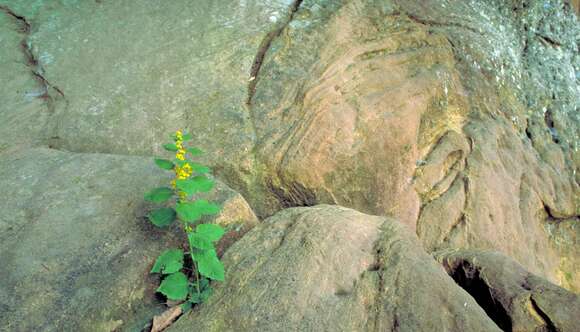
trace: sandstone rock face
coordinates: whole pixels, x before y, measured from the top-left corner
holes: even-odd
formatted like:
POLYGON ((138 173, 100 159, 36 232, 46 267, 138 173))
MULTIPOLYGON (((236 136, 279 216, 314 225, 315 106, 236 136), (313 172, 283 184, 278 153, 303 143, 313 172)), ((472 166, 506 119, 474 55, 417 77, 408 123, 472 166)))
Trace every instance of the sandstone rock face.
POLYGON ((10 14, 5 8, 0 6, 0 29, 2 36, 2 46, 0 50, 0 87, 1 112, 0 131, 0 153, 23 146, 26 147, 43 141, 46 123, 51 111, 48 103, 46 87, 34 74, 34 64, 30 62, 30 55, 27 48, 27 40, 30 27, 28 22, 18 19, 10 14))
MULTIPOLYGON (((417 234, 421 245, 428 253, 457 248, 498 251, 518 261, 526 270, 572 291, 580 291, 580 247, 578 240, 580 208, 579 87, 578 21, 572 8, 578 1, 550 0, 509 1, 441 0, 371 0, 109 1, 0 0, 0 182, 4 187, 0 221, 1 261, 7 268, 0 271, 1 321, 8 319, 11 329, 131 329, 160 310, 152 295, 156 280, 147 280, 147 265, 178 234, 157 232, 143 225, 142 192, 164 178, 153 171, 148 157, 159 153, 168 133, 180 127, 191 132, 197 145, 208 152, 201 161, 211 166, 223 184, 213 197, 225 204, 219 223, 232 223, 232 232, 219 247, 222 252, 256 223, 284 208, 324 203, 341 205, 371 214, 391 217, 417 234), (105 278, 119 277, 105 289, 105 278), (156 237, 160 243, 146 243, 156 237)), ((379 299, 389 292, 367 286, 363 297, 379 299)), ((359 272, 365 270, 366 255, 349 255, 359 272)), ((348 301, 362 320, 369 313, 351 296, 348 301)), ((390 307, 372 322, 391 322, 396 315, 390 307)), ((367 271, 362 285, 371 285, 378 271, 367 271)), ((367 249, 371 239, 356 244, 367 249)), ((361 232, 377 233, 368 225, 361 232)), ((474 324, 467 318, 456 324, 474 324)), ((353 274, 345 280, 360 280, 353 274)))
POLYGON ((448 277, 437 263, 420 246, 417 237, 398 222, 388 218, 366 215, 344 207, 321 205, 309 208, 293 208, 285 210, 264 221, 233 246, 224 257, 227 269, 226 283, 218 286, 216 293, 207 304, 180 319, 169 331, 189 331, 192 327, 206 331, 497 331, 575 331, 577 317, 580 313, 580 297, 526 271, 518 263, 496 252, 450 250, 437 253, 437 257, 452 278, 448 277))
MULTIPOLYGON (((212 153, 205 161, 239 187, 248 187, 249 176, 254 170, 252 152, 254 136, 245 104, 249 75, 255 56, 264 35, 286 17, 289 0, 216 2, 211 0, 194 2, 188 1, 158 2, 68 1, 61 2, 18 0, 1 0, 2 32, 11 34, 1 52, 10 52, 2 71, 11 73, 5 77, 9 104, 2 104, 3 116, 2 125, 15 132, 24 125, 37 144, 74 152, 143 155, 158 154, 169 133, 179 128, 192 132, 197 145, 212 153), (18 31, 23 19, 31 26, 27 31, 18 31), (20 40, 26 40, 27 50, 21 50, 20 40), (7 127, 19 121, 18 126, 7 127), (26 124, 28 118, 35 120, 26 124)), ((2 150, 14 145, 17 137, 2 138, 2 150)))
POLYGON ((260 180, 271 196, 271 206, 311 205, 321 202, 342 204, 369 213, 393 216, 416 231, 427 250, 467 247, 498 250, 516 259, 532 271, 570 289, 579 290, 578 249, 577 240, 580 190, 578 184, 578 109, 580 97, 577 76, 580 65, 575 34, 579 31, 577 19, 562 2, 446 1, 360 1, 321 3, 305 1, 265 58, 251 106, 258 139, 258 159, 266 170, 260 180))
MULTIPOLYGON (((164 309, 153 295, 159 280, 148 274, 154 260, 163 250, 184 245, 184 238, 178 229, 157 230, 144 216, 143 194, 151 188, 168 181, 152 162, 151 158, 97 154, 70 153, 46 149, 31 149, 12 154, 0 160, 0 196, 2 215, 0 219, 0 259, 2 266, 0 273, 0 319, 3 329, 10 331, 103 331, 141 329, 153 315, 164 309)), ((254 225, 257 220, 241 196, 220 183, 211 196, 203 197, 220 203, 225 207, 215 221, 225 223, 224 218, 234 227, 228 242, 222 243, 222 249, 254 225)))
MULTIPOLYGON (((417 226, 419 236, 428 250, 446 247, 464 247, 493 249, 501 251, 516 259, 529 269, 571 289, 578 290, 577 242, 579 206, 578 165, 578 102, 580 98, 577 80, 573 77, 578 70, 577 42, 570 33, 579 30, 576 18, 568 12, 563 12, 561 3, 533 2, 525 5, 517 4, 458 2, 451 9, 438 0, 421 3, 401 2, 403 10, 416 21, 445 34, 453 44, 463 83, 469 93, 470 116, 461 133, 470 144, 469 151, 462 142, 451 149, 446 144, 433 146, 424 159, 450 152, 447 161, 453 165, 449 173, 455 180, 444 178, 448 191, 437 191, 434 196, 424 198, 417 226), (484 19, 473 20, 484 12, 484 19)), ((418 167, 415 175, 421 180, 423 168, 431 166, 418 167)), ((445 163, 439 169, 446 173, 445 163)))
POLYGON ((225 284, 217 285, 216 292, 208 303, 179 320, 169 331, 188 331, 192 328, 207 331, 468 331, 501 331, 465 291, 460 288, 429 255, 422 250, 416 236, 395 220, 367 215, 344 207, 322 205, 310 208, 293 208, 285 210, 266 220, 233 245, 223 258, 227 268, 225 284))
POLYGON ((436 257, 459 285, 468 291, 504 331, 574 331, 578 329, 577 319, 580 315, 580 297, 548 282, 544 279, 530 273, 523 269, 521 265, 509 258, 496 252, 471 250, 447 250, 436 253, 436 257))
POLYGON ((414 24, 403 16, 396 14, 394 5, 378 8, 376 3, 360 1, 347 4, 329 13, 319 9, 304 7, 304 11, 311 9, 312 15, 325 20, 324 24, 306 25, 312 18, 305 13, 295 19, 296 29, 291 25, 287 34, 295 35, 310 34, 316 37, 311 37, 296 47, 324 45, 314 49, 318 57, 310 66, 315 74, 302 81, 296 81, 294 76, 284 75, 303 62, 304 58, 293 53, 293 44, 285 46, 286 39, 280 39, 273 53, 271 63, 265 63, 252 107, 258 122, 259 152, 268 169, 276 169, 272 178, 264 178, 270 188, 283 188, 274 190, 280 200, 288 205, 309 205, 318 201, 341 204, 372 213, 393 215, 414 228, 420 207, 419 196, 413 187, 412 178, 419 155, 419 142, 430 144, 447 131, 460 131, 467 111, 464 94, 455 65, 452 47, 443 34, 431 34, 426 27, 414 24), (282 75, 277 84, 269 84, 268 76, 282 75), (439 121, 425 130, 425 118, 439 121))

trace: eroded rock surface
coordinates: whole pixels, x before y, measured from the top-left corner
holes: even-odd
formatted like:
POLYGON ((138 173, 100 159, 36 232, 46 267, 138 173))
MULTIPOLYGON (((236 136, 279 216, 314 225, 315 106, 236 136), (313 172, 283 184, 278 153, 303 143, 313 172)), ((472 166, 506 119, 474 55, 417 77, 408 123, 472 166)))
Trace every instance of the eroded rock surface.
POLYGON ((210 152, 204 161, 214 167, 216 171, 240 188, 249 188, 254 170, 252 150, 255 137, 246 106, 249 75, 262 39, 270 30, 286 18, 291 0, 217 2, 213 1, 131 2, 101 1, 55 1, 1 0, 0 6, 29 23, 28 31, 18 31, 23 22, 0 10, 2 35, 8 34, 2 52, 10 53, 3 59, 2 79, 10 102, 2 105, 4 133, 17 133, 2 138, 0 148, 6 149, 15 145, 25 131, 35 140, 19 146, 42 145, 74 152, 143 155, 158 154, 169 133, 179 128, 191 132, 197 145, 210 152), (35 82, 31 69, 41 75, 43 82, 35 82), (25 50, 19 43, 25 39, 25 50))
POLYGON ((436 253, 436 257, 458 284, 469 292, 486 311, 491 318, 505 331, 576 331, 578 327, 577 317, 580 317, 580 297, 550 283, 546 280, 528 272, 518 263, 506 256, 496 252, 471 250, 446 250, 436 253))
MULTIPOLYGON (((220 222, 234 222, 237 232, 223 242, 222 251, 249 228, 235 218, 257 223, 256 216, 267 217, 284 208, 322 203, 339 204, 371 214, 393 217, 417 234, 428 253, 448 248, 494 249, 518 261, 527 270, 575 292, 580 290, 578 228, 580 211, 579 88, 578 22, 568 1, 380 0, 161 1, 96 1, 0 0, 0 181, 5 187, 0 228, 2 262, 12 267, 21 247, 39 255, 18 268, 2 270, 1 293, 11 326, 31 308, 39 312, 23 327, 94 326, 111 329, 143 320, 155 308, 152 292, 156 282, 145 282, 144 262, 153 260, 162 244, 143 247, 154 231, 137 227, 142 192, 133 196, 127 191, 142 189, 161 180, 150 168, 136 165, 159 152, 169 132, 181 127, 193 133, 195 143, 208 152, 202 161, 213 166, 217 177, 244 197, 228 189, 216 199, 228 199, 220 222), (83 285, 101 270, 129 277, 127 282, 111 286, 114 294, 132 294, 132 286, 149 287, 142 300, 131 296, 88 305, 86 321, 74 320, 68 306, 95 298, 90 290, 66 292, 64 282, 83 285), (134 245, 122 266, 109 268, 113 256, 134 245), (40 260, 64 264, 51 272, 40 266, 40 260), (50 298, 34 296, 50 282, 50 298), (83 240, 63 237, 72 228, 83 240), (117 322, 119 308, 124 308, 123 323, 117 322), (82 262, 74 262, 70 252, 79 253, 82 262), (92 195, 90 185, 107 194, 92 195), (120 241, 105 251, 103 245, 120 241)), ((395 315, 387 307, 384 321, 395 315)))
POLYGON ((580 190, 578 184, 578 109, 580 97, 577 76, 580 66, 576 34, 580 28, 569 7, 558 1, 529 1, 525 3, 432 0, 428 1, 372 1, 326 2, 304 1, 287 28, 273 44, 265 59, 251 108, 258 135, 257 156, 266 171, 260 179, 267 192, 269 208, 315 204, 321 202, 342 204, 369 213, 393 216, 416 231, 427 250, 468 247, 498 250, 516 259, 532 271, 570 289, 579 290, 577 231, 580 190))
MULTIPOLYGON (((70 153, 47 149, 30 149, 0 159, 0 204, 2 212, 0 219, 0 315, 1 329, 11 331, 86 331, 139 330, 156 314, 164 309, 154 295, 158 279, 148 273, 156 257, 166 248, 185 246, 185 238, 177 227, 161 230, 155 228, 144 216, 149 207, 144 205, 143 193, 170 180, 153 164, 152 158, 98 154, 70 153)), ((204 198, 214 200, 224 206, 222 213, 212 220, 233 228, 221 245, 222 250, 258 222, 242 197, 222 184, 218 184, 217 189, 204 198)))
POLYGON ((577 20, 560 2, 531 2, 521 5, 502 2, 452 1, 401 1, 396 3, 359 1, 322 3, 304 1, 285 31, 274 41, 262 67, 251 108, 258 138, 258 160, 264 163, 263 185, 272 195, 272 206, 312 205, 318 202, 339 203, 369 212, 396 216, 402 222, 416 228, 424 246, 429 250, 451 247, 469 247, 495 249, 515 258, 530 270, 570 289, 578 290, 578 161, 578 91, 577 20))
MULTIPOLYGON (((456 147, 450 151, 447 143, 432 146, 425 159, 449 152, 448 161, 454 163, 447 174, 456 177, 453 182, 448 179, 442 183, 449 186, 448 190, 439 190, 439 182, 435 187, 436 195, 424 197, 417 227, 422 243, 430 250, 448 247, 460 248, 465 247, 499 250, 514 258, 532 271, 570 289, 578 291, 579 283, 577 233, 580 194, 577 177, 578 161, 578 104, 580 97, 576 75, 579 67, 576 38, 572 36, 579 28, 576 17, 559 1, 521 3, 460 1, 451 3, 443 1, 409 2, 401 1, 401 7, 413 20, 447 36, 452 44, 469 103, 469 120, 463 127, 461 135, 469 142, 470 150, 465 150, 465 143, 453 143, 456 147)), ((418 168, 415 174, 421 184, 425 167, 430 167, 428 160, 427 165, 418 168)), ((447 165, 438 168, 445 174, 447 165)))
POLYGON ((233 245, 223 258, 227 270, 225 284, 216 284, 216 292, 206 304, 179 319, 169 331, 188 331, 192 328, 208 331, 445 331, 501 331, 471 297, 450 278, 433 258, 422 250, 416 236, 395 220, 382 217, 371 216, 343 207, 322 205, 310 208, 293 208, 285 210, 266 220, 233 245))
POLYGON ((227 268, 226 283, 217 285, 215 294, 206 304, 183 316, 168 330, 173 331, 187 331, 194 327, 206 331, 473 331, 577 331, 577 318, 580 314, 580 297, 526 270, 514 260, 498 252, 489 251, 448 249, 435 253, 435 260, 422 249, 416 236, 395 220, 366 214, 338 206, 319 205, 311 208, 291 208, 278 213, 257 226, 231 248, 223 258, 227 268))
POLYGON ((28 47, 28 40, 31 28, 30 23, 25 18, 21 17, 10 9, 0 4, 0 32, 1 36, 0 59, 0 101, 2 99, 0 129, 0 154, 7 150, 28 147, 32 144, 38 144, 46 139, 45 135, 46 123, 53 109, 51 97, 48 93, 47 87, 36 75, 37 68, 34 62, 35 61, 28 47))

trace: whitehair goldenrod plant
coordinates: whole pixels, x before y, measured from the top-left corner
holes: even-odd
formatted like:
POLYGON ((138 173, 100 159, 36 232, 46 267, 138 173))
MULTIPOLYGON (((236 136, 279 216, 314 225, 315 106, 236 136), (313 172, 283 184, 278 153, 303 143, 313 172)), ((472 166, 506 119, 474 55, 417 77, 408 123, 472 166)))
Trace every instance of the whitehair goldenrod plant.
POLYGON ((193 304, 205 302, 211 294, 210 280, 224 281, 224 268, 217 255, 214 244, 225 234, 223 228, 218 225, 200 223, 202 216, 217 214, 220 210, 219 206, 204 200, 191 198, 197 193, 210 191, 214 186, 214 181, 205 175, 211 171, 206 167, 190 160, 188 156, 194 157, 203 153, 199 148, 186 148, 184 144, 192 137, 178 130, 172 137, 174 142, 162 146, 167 150, 175 153, 173 160, 163 159, 155 159, 155 163, 161 168, 165 170, 173 171, 175 175, 169 186, 156 188, 145 194, 145 200, 166 205, 150 212, 147 217, 155 226, 163 228, 172 224, 177 220, 181 225, 187 236, 189 247, 188 253, 180 249, 169 249, 163 252, 157 259, 150 273, 160 273, 163 278, 157 290, 171 300, 185 301, 182 308, 189 309, 193 304), (184 273, 184 262, 188 255, 192 263, 191 275, 195 281, 190 281, 188 274, 184 273))

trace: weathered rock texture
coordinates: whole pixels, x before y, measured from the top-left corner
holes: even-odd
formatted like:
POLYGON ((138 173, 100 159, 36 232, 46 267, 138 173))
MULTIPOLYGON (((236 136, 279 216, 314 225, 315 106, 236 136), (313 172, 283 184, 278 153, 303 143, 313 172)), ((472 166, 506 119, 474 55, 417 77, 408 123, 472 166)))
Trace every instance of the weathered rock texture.
MULTIPOLYGON (((90 225, 138 225, 134 210, 142 195, 91 197, 76 194, 79 187, 105 176, 103 191, 116 192, 121 170, 109 170, 108 163, 119 163, 123 169, 159 152, 169 132, 181 127, 191 132, 197 145, 209 152, 202 161, 213 166, 216 176, 244 197, 242 216, 269 217, 282 208, 323 203, 338 204, 376 215, 390 216, 415 231, 427 252, 453 248, 494 249, 516 260, 527 270, 575 292, 580 290, 578 224, 580 212, 579 85, 580 60, 578 40, 580 26, 569 1, 555 0, 340 0, 156 1, 0 0, 0 172, 8 200, 0 201, 0 209, 14 212, 3 215, 0 237, 24 243, 7 228, 24 224, 26 207, 15 203, 17 190, 29 191, 29 198, 44 209, 51 206, 51 195, 61 194, 72 214, 90 216, 90 225), (50 170, 52 187, 35 187, 19 169, 34 168, 34 178, 42 178, 60 158, 75 160, 67 167, 112 172, 72 182, 69 173, 50 170), (105 205, 131 201, 133 205, 105 209, 105 205)), ((151 311, 127 312, 125 304, 116 301, 105 309, 90 306, 95 326, 114 316, 138 321, 151 311)), ((36 303, 32 291, 9 299, 10 317, 18 317, 16 303, 36 303)), ((127 240, 138 244, 155 237, 151 230, 126 232, 127 240)), ((87 236, 84 246, 100 248, 109 236, 120 236, 113 228, 107 236, 87 236)), ((124 275, 138 284, 141 262, 135 261, 124 275)), ((127 187, 136 190, 156 181, 152 172, 127 187)), ((27 271, 32 289, 44 287, 31 281, 45 277, 37 268, 27 271)), ((0 292, 11 293, 19 279, 0 280, 0 292)), ((96 273, 113 256, 91 256, 96 273)), ((75 219, 51 210, 53 218, 71 226, 75 219)), ((57 262, 65 252, 47 251, 40 256, 57 262)), ((142 258, 151 262, 160 247, 144 250, 142 258)), ((56 240, 63 232, 49 227, 43 235, 56 240)), ((64 302, 71 304, 75 295, 57 292, 64 302)), ((82 279, 68 264, 71 277, 74 282, 82 279)), ((132 176, 147 170, 136 165, 132 176)), ((237 237, 232 235, 222 246, 226 247, 237 237)), ((221 220, 233 218, 227 212, 221 220)))
MULTIPOLYGON (((140 330, 154 315, 164 309, 154 295, 158 277, 149 275, 149 271, 156 257, 166 248, 185 246, 185 238, 178 229, 158 230, 145 219, 144 192, 167 181, 167 177, 162 176, 150 158, 99 154, 77 154, 45 149, 31 149, 12 154, 0 160, 0 199, 3 205, 0 221, 0 313, 1 329, 9 331, 111 331, 119 328, 140 330)), ((222 243, 222 249, 258 222, 241 196, 220 183, 211 196, 203 197, 220 203, 225 207, 214 221, 233 226, 227 242, 222 243)))
POLYGON ((374 214, 391 215, 415 229, 428 251, 449 247, 493 248, 515 258, 531 270, 571 289, 579 288, 577 228, 579 210, 578 163, 578 108, 580 97, 576 76, 579 66, 576 35, 579 30, 576 18, 556 2, 532 2, 519 3, 468 1, 353 1, 323 5, 305 1, 284 33, 273 44, 263 65, 252 107, 258 135, 258 158, 269 171, 261 178, 282 206, 311 205, 319 202, 336 203, 374 214))
POLYGON ((458 253, 442 256, 441 260, 456 282, 421 247, 416 236, 396 220, 364 214, 344 207, 319 205, 315 207, 287 209, 266 220, 231 247, 223 258, 227 268, 226 283, 217 286, 216 294, 205 304, 179 320, 169 331, 188 331, 193 328, 205 331, 501 331, 513 331, 502 324, 508 324, 515 331, 574 331, 580 300, 578 296, 526 272, 516 263, 499 254, 487 253, 479 255, 475 252, 464 258, 458 253), (471 292, 481 281, 487 288, 471 292), (492 296, 489 302, 480 302, 485 295, 492 296), (464 291, 459 285, 463 286, 473 297, 464 291))
POLYGON ((502 330, 507 331, 574 331, 578 329, 577 317, 580 317, 580 297, 552 284, 541 278, 526 271, 521 265, 509 258, 496 252, 471 250, 448 250, 436 253, 436 257, 458 284, 470 293, 502 330))
POLYGON ((437 330, 458 331, 478 330, 483 331, 500 331, 469 295, 454 283, 434 260, 422 250, 416 237, 395 220, 366 215, 356 211, 336 206, 318 206, 311 208, 294 208, 285 210, 266 220, 234 245, 224 256, 224 262, 227 267, 226 283, 219 285, 215 294, 201 309, 181 318, 169 331, 187 331, 193 328, 206 331, 431 331, 437 330))

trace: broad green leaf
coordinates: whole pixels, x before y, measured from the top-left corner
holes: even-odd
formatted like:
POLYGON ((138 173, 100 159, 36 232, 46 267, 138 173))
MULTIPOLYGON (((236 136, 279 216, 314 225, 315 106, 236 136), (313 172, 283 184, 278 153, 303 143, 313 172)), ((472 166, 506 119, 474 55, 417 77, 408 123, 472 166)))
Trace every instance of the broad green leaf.
POLYGON ((220 207, 205 200, 196 200, 198 201, 181 203, 176 204, 176 210, 177 214, 181 220, 191 223, 196 221, 200 219, 202 215, 211 215, 216 214, 220 211, 220 207))
POLYGON ((177 272, 167 276, 161 283, 157 291, 165 295, 168 299, 173 300, 186 300, 188 293, 188 280, 186 276, 181 272, 177 272))
POLYGON ((174 167, 174 163, 168 160, 164 159, 155 159, 155 162, 160 168, 168 170, 172 170, 174 167))
POLYGON ((213 215, 219 213, 220 209, 220 206, 216 205, 217 204, 210 203, 206 200, 200 200, 202 199, 195 201, 194 203, 200 210, 203 215, 213 215))
POLYGON ((183 138, 184 141, 190 140, 192 139, 192 135, 188 133, 184 133, 182 138, 183 138))
POLYGON ((214 184, 213 180, 210 179, 202 175, 198 175, 190 179, 178 180, 176 182, 176 187, 183 191, 189 196, 199 192, 208 192, 213 188, 214 184))
POLYGON ((202 214, 199 208, 192 202, 187 202, 185 203, 177 203, 175 208, 178 216, 182 221, 190 223, 197 221, 201 218, 202 214))
POLYGON ((211 190, 214 186, 214 181, 202 175, 194 176, 191 180, 195 182, 196 185, 198 190, 202 192, 207 192, 211 190))
POLYGON ((166 187, 162 187, 154 189, 145 195, 145 200, 154 202, 159 203, 166 201, 171 197, 174 195, 174 191, 170 188, 166 187))
POLYGON ((153 224, 158 227, 164 227, 169 225, 174 221, 176 217, 176 213, 174 209, 170 208, 159 208, 149 213, 148 217, 153 224))
POLYGON ((222 236, 223 236, 225 232, 223 228, 218 225, 214 224, 201 224, 196 227, 196 234, 198 234, 203 237, 209 240, 214 242, 220 240, 222 236))
POLYGON ((200 174, 205 174, 210 172, 210 169, 207 167, 197 163, 190 162, 190 164, 192 168, 193 171, 200 174))
POLYGON ((193 148, 188 148, 187 151, 193 156, 197 156, 203 154, 203 152, 202 150, 198 148, 192 147, 193 148))
POLYGON ((188 237, 189 243, 192 248, 195 248, 205 250, 214 249, 213 243, 208 239, 197 233, 193 232, 189 233, 188 232, 188 237))
POLYGON ((223 265, 218 258, 214 249, 208 250, 198 251, 195 255, 196 260, 198 264, 198 268, 200 273, 204 276, 211 279, 220 281, 224 281, 224 274, 225 274, 223 265))
POLYGON ((150 273, 155 273, 170 274, 174 273, 180 270, 183 266, 184 256, 182 250, 178 249, 168 249, 161 254, 157 259, 150 273))
POLYGON ((178 149, 176 145, 172 143, 167 143, 169 144, 164 144, 163 146, 166 150, 171 151, 177 151, 178 149))

